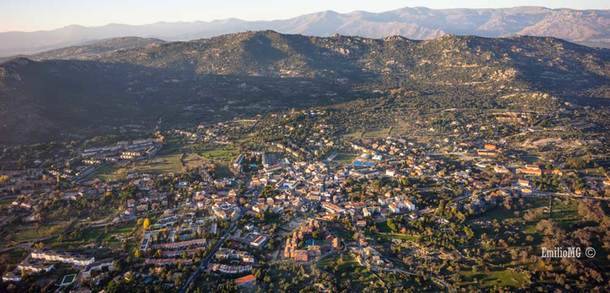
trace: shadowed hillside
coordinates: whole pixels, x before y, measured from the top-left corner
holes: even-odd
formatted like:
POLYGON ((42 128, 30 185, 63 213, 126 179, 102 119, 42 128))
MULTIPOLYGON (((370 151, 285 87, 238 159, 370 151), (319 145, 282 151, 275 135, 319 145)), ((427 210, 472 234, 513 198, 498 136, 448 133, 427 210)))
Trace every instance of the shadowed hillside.
POLYGON ((89 55, 88 60, 53 60, 33 61, 23 58, 12 60, 0 65, 0 114, 4 117, 0 126, 0 142, 7 143, 39 141, 105 132, 126 124, 136 124, 152 128, 159 119, 171 125, 223 119, 237 115, 251 115, 277 109, 339 102, 355 98, 387 93, 398 88, 419 92, 437 88, 457 92, 464 89, 477 93, 480 99, 494 99, 501 95, 521 92, 538 91, 569 99, 609 98, 610 50, 589 48, 552 38, 522 37, 496 39, 466 36, 445 36, 434 40, 415 41, 399 37, 373 39, 335 35, 327 38, 281 34, 271 31, 232 34, 187 42, 162 43, 112 51, 97 55, 89 55))

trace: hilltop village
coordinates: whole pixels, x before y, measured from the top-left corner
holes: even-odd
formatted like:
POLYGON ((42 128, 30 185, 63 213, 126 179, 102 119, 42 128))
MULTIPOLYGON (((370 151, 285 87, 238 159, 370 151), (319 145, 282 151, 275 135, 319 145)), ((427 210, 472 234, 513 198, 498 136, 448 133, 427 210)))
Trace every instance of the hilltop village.
POLYGON ((410 122, 387 127, 376 125, 382 118, 350 122, 359 107, 338 110, 331 107, 287 111, 182 129, 159 130, 148 134, 102 137, 82 142, 44 144, 3 150, 0 174, 2 289, 13 293, 25 288, 71 292, 118 292, 143 290, 191 292, 296 290, 305 288, 319 292, 411 289, 432 291, 480 288, 497 289, 598 289, 608 285, 610 228, 608 205, 610 198, 608 120, 592 120, 598 110, 565 104, 560 115, 521 111, 467 115, 454 108, 427 115, 411 115, 410 122), (597 257, 561 260, 541 258, 540 247, 561 246, 595 247, 597 257))

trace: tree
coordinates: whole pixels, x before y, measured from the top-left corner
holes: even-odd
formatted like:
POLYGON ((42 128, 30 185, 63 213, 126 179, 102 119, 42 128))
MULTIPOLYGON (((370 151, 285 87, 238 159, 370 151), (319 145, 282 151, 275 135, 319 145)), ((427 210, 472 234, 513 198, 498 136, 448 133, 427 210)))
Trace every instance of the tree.
POLYGON ((144 230, 148 230, 148 229, 150 226, 150 222, 149 218, 145 218, 142 223, 142 226, 144 230))
POLYGON ((398 230, 396 225, 393 221, 392 219, 387 219, 386 222, 386 224, 390 230, 394 233, 398 230))
POLYGON ((34 244, 34 248, 40 250, 44 248, 44 243, 40 242, 38 242, 34 244))
POLYGON ((435 212, 436 215, 443 215, 445 210, 446 202, 446 200, 442 199, 439 202, 439 204, 435 212))
POLYGON ((466 235, 468 239, 470 239, 474 236, 474 232, 467 226, 464 226, 463 230, 466 235))
POLYGON ((120 290, 120 284, 113 280, 111 280, 107 285, 105 289, 105 292, 113 293, 121 291, 120 290))

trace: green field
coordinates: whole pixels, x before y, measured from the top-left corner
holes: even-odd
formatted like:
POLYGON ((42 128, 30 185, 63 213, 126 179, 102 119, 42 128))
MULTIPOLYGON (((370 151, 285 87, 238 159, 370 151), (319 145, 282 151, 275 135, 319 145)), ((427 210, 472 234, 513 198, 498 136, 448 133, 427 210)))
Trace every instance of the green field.
POLYGON ((100 180, 108 181, 120 179, 119 174, 117 174, 117 169, 111 165, 107 164, 104 164, 98 168, 92 176, 94 177, 92 178, 102 179, 100 180))
POLYGON ((555 200, 553 204, 552 217, 563 229, 567 228, 571 225, 582 219, 578 214, 577 210, 578 202, 575 200, 563 200, 559 201, 555 200))
MULTIPOLYGON (((577 223, 581 220, 577 212, 578 200, 572 199, 560 199, 556 198, 553 202, 553 210, 552 215, 549 215, 546 209, 549 203, 548 198, 527 198, 525 201, 525 207, 519 207, 513 210, 509 210, 501 206, 485 213, 476 219, 494 221, 510 226, 512 230, 521 231, 526 235, 533 237, 531 241, 521 241, 515 246, 530 246, 539 247, 543 237, 536 227, 540 220, 546 219, 550 219, 563 228, 569 230, 572 225, 577 223), (529 221, 524 220, 524 215, 529 211, 534 211, 538 212, 537 217, 529 221)), ((501 287, 524 288, 530 283, 530 278, 527 272, 520 272, 510 269, 515 263, 503 263, 499 264, 495 264, 491 270, 483 272, 461 271, 460 273, 465 281, 462 285, 477 285, 483 288, 501 287)), ((477 238, 485 232, 491 238, 496 237, 492 228, 483 228, 473 224, 473 230, 477 238)), ((526 270, 530 264, 525 264, 522 269, 526 270)))
POLYGON ((368 130, 361 136, 364 138, 386 138, 388 135, 389 137, 390 129, 391 128, 381 128, 383 129, 378 129, 368 130))
POLYGON ((344 255, 334 255, 321 259, 317 264, 318 268, 333 273, 336 278, 342 280, 348 279, 352 281, 350 291, 353 292, 358 292, 375 282, 379 280, 378 276, 373 273, 365 267, 361 266, 352 255, 344 255))
POLYGON ((182 154, 166 154, 168 155, 158 156, 149 160, 137 162, 133 167, 129 168, 129 172, 149 173, 153 174, 174 173, 179 173, 183 171, 183 167, 180 159, 182 154))
POLYGON ((151 159, 132 163, 124 167, 104 166, 99 169, 94 176, 99 179, 107 181, 125 179, 127 174, 136 172, 141 173, 155 174, 174 173, 179 173, 185 171, 180 160, 182 154, 166 154, 168 155, 157 156, 151 159))
POLYGON ((495 286, 499 287, 503 287, 522 288, 530 283, 529 277, 527 273, 514 271, 514 270, 507 269, 505 270, 493 271, 485 273, 480 272, 462 271, 461 274, 465 278, 467 283, 473 284, 478 282, 479 286, 483 288, 487 288, 495 286))
POLYGON ((357 156, 358 155, 354 153, 344 152, 339 152, 334 160, 340 163, 346 164, 350 164, 357 156))
POLYGON ((365 131, 356 131, 354 132, 348 133, 343 135, 344 139, 350 140, 353 139, 358 139, 362 138, 365 131))
POLYGON ((216 162, 225 163, 229 163, 233 161, 239 154, 239 150, 235 146, 231 145, 219 145, 217 146, 206 147, 198 150, 198 154, 207 159, 216 162))
POLYGON ((86 228, 75 235, 70 234, 62 239, 56 237, 45 242, 46 247, 57 249, 71 249, 80 248, 88 244, 94 243, 97 245, 102 244, 111 248, 120 248, 121 242, 118 240, 122 237, 127 237, 134 231, 135 221, 128 223, 122 224, 118 226, 100 227, 92 227, 86 228))
POLYGON ((135 172, 153 174, 176 173, 184 172, 184 169, 181 160, 182 153, 184 149, 182 142, 179 138, 169 138, 165 144, 155 157, 141 161, 137 161, 121 167, 115 165, 105 164, 100 167, 92 176, 99 179, 106 181, 118 180, 126 178, 127 174, 135 172))
POLYGON ((197 154, 193 153, 188 153, 183 160, 185 165, 187 169, 191 169, 200 167, 204 165, 205 163, 205 158, 204 158, 197 154))
POLYGON ((49 223, 44 226, 37 227, 29 226, 15 229, 11 235, 9 236, 11 240, 18 242, 27 241, 32 241, 38 239, 47 237, 57 235, 61 233, 70 226, 70 222, 66 221, 67 222, 49 223))

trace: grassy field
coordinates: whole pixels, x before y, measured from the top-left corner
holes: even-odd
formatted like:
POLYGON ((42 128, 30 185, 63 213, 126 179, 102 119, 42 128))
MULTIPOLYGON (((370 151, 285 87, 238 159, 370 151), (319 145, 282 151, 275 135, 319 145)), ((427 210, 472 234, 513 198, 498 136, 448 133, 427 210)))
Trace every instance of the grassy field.
POLYGON ((386 127, 388 128, 375 129, 371 129, 356 131, 349 133, 343 134, 343 138, 348 140, 366 138, 384 138, 388 137, 391 133, 392 131, 392 127, 386 127))
POLYGON ((356 131, 354 132, 348 133, 343 135, 344 139, 350 140, 353 139, 358 139, 362 138, 365 131, 356 131))
POLYGON ((65 221, 67 222, 48 223, 38 228, 31 226, 24 227, 20 229, 16 229, 12 235, 11 239, 18 242, 25 241, 31 241, 37 239, 51 236, 60 234, 67 228, 68 228, 71 222, 65 221))
POLYGON ((200 167, 205 164, 205 159, 199 155, 197 154, 191 153, 187 153, 184 159, 186 169, 191 169, 200 167))
POLYGON ((105 246, 112 248, 121 248, 121 243, 119 239, 129 236, 134 231, 135 221, 127 223, 125 223, 118 226, 109 226, 108 228, 102 227, 93 227, 85 228, 75 237, 66 237, 60 240, 58 237, 45 241, 45 247, 56 249, 76 249, 81 248, 85 245, 92 244, 98 245, 102 244, 105 246))
POLYGON ((158 156, 149 160, 138 162, 133 166, 129 168, 129 172, 149 173, 153 174, 174 173, 179 173, 183 171, 182 163, 180 159, 182 155, 180 154, 166 154, 168 155, 158 156))
POLYGON ((508 269, 505 270, 493 271, 485 273, 478 272, 464 271, 461 272, 462 276, 466 279, 467 283, 473 284, 478 281, 479 286, 483 288, 487 288, 495 286, 502 287, 511 287, 516 289, 525 287, 530 282, 527 273, 523 273, 508 269))
POLYGON ((105 165, 100 166, 92 176, 95 178, 106 181, 116 180, 121 178, 125 174, 119 174, 118 169, 113 166, 108 164, 103 164, 105 165))
POLYGON ((370 284, 378 280, 378 277, 366 268, 358 264, 358 263, 352 255, 344 255, 331 255, 320 260, 317 264, 318 268, 333 273, 337 279, 348 279, 352 281, 350 292, 359 292, 370 284))
POLYGON ((357 154, 353 153, 343 152, 339 152, 334 160, 340 163, 346 164, 350 164, 357 156, 357 154))
POLYGON ((117 226, 112 226, 109 230, 108 234, 109 236, 116 235, 120 235, 125 236, 129 235, 134 232, 134 230, 136 227, 136 221, 133 221, 125 223, 117 226))
POLYGON ((392 232, 390 228, 388 227, 387 222, 376 223, 377 232, 373 233, 370 233, 370 236, 373 237, 379 241, 384 242, 391 241, 392 239, 396 239, 412 241, 416 242, 417 238, 414 236, 402 233, 396 233, 392 232))
MULTIPOLYGON (((545 207, 548 207, 548 198, 529 198, 525 200, 530 206, 526 209, 519 209, 520 214, 519 216, 515 215, 515 210, 509 210, 503 207, 498 207, 488 212, 477 218, 484 220, 492 220, 503 221, 520 220, 527 211, 545 208, 545 212, 541 214, 540 218, 537 220, 545 219, 549 217, 545 207)), ((566 228, 580 220, 580 218, 577 213, 577 209, 578 201, 573 199, 555 199, 553 202, 553 207, 552 220, 559 224, 561 227, 566 228)), ((524 231, 527 233, 534 233, 536 221, 533 223, 529 223, 524 226, 524 231)))
POLYGON ((185 147, 184 146, 184 142, 182 138, 174 137, 170 137, 172 138, 167 139, 161 150, 158 153, 159 156, 181 153, 185 147))
POLYGON ((577 200, 563 200, 559 201, 555 200, 553 204, 552 215, 553 220, 557 222, 562 228, 567 228, 578 221, 582 219, 578 214, 577 210, 578 204, 577 200))
MULTIPOLYGON (((524 242, 516 245, 539 246, 541 242, 542 236, 537 230, 536 227, 540 220, 546 219, 550 219, 565 229, 569 229, 572 225, 577 223, 581 220, 577 212, 578 201, 573 199, 555 199, 553 202, 553 212, 551 216, 546 211, 549 202, 547 198, 527 198, 525 208, 518 208, 511 210, 501 207, 496 208, 478 217, 476 219, 495 221, 511 226, 515 230, 520 230, 527 235, 534 238, 529 242, 524 242), (529 222, 524 219, 524 214, 535 210, 538 212, 537 217, 529 222), (519 212, 517 215, 515 211, 519 212)), ((466 281, 463 285, 476 285, 478 280, 478 286, 483 288, 500 287, 522 288, 528 285, 530 281, 527 273, 520 272, 510 269, 511 264, 501 264, 491 271, 481 272, 462 271, 460 273, 466 281)), ((479 237, 483 233, 488 234, 490 238, 497 237, 491 228, 484 228, 474 225, 475 237, 479 237)))
POLYGON ((229 163, 233 161, 239 154, 239 150, 235 146, 231 145, 219 145, 217 146, 207 147, 199 150, 198 154, 203 157, 211 161, 219 163, 229 163))
MULTIPOLYGON (((125 166, 119 166, 108 164, 103 165, 91 176, 105 181, 118 180, 123 179, 130 173, 135 172, 155 174, 172 173, 179 173, 184 171, 182 163, 180 159, 185 148, 182 141, 178 138, 169 138, 165 144, 155 157, 145 160, 133 162, 125 166)), ((187 157, 188 161, 190 158, 191 164, 195 164, 194 157, 187 157)))
POLYGON ((361 136, 364 138, 386 138, 390 133, 390 129, 392 128, 381 128, 383 129, 378 129, 368 130, 361 136))
POLYGON ((167 155, 157 156, 149 160, 135 162, 123 167, 108 166, 104 166, 99 169, 94 176, 94 177, 105 181, 118 180, 126 178, 127 174, 136 172, 154 174, 175 173, 179 173, 184 171, 182 163, 180 160, 182 154, 165 154, 167 155))
POLYGON ((216 166, 214 173, 216 177, 229 177, 233 175, 230 166, 233 161, 239 154, 239 150, 236 146, 232 145, 207 145, 209 146, 200 147, 196 149, 197 154, 193 154, 199 156, 199 161, 202 165, 206 160, 215 164, 216 166))

